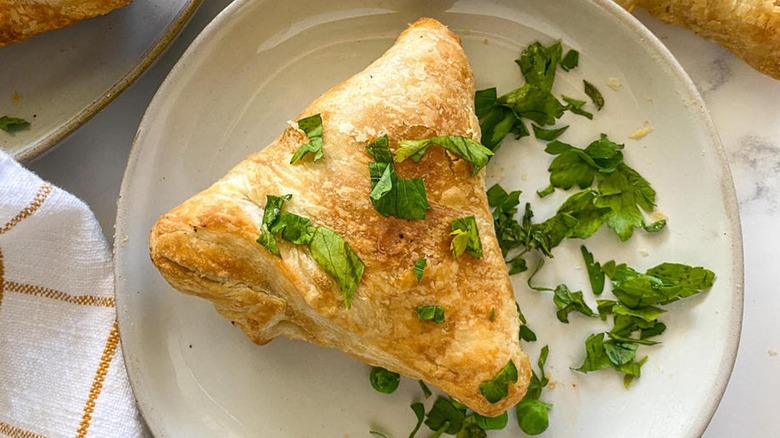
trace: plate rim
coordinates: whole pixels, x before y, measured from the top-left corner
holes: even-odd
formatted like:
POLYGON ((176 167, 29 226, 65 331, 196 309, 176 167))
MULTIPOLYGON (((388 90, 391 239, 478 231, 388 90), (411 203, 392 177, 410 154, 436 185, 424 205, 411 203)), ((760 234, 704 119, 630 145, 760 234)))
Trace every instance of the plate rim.
POLYGON ((27 162, 39 157, 51 149, 92 118, 120 95, 141 76, 168 47, 173 42, 180 32, 191 19, 203 0, 188 0, 174 18, 172 23, 158 40, 142 54, 135 66, 119 79, 99 97, 91 102, 79 112, 73 115, 53 131, 39 138, 13 154, 13 158, 20 162, 27 162))
MULTIPOLYGON (((720 174, 720 190, 728 222, 734 261, 731 273, 734 283, 730 285, 731 301, 730 323, 722 357, 715 376, 711 397, 705 402, 705 406, 692 421, 690 437, 698 437, 703 435, 715 414, 729 383, 736 361, 741 335, 744 311, 744 246, 738 200, 726 151, 700 92, 691 78, 674 56, 658 37, 633 15, 611 0, 587 0, 612 16, 628 28, 656 55, 658 61, 668 70, 670 75, 681 82, 690 104, 690 111, 703 122, 709 141, 714 147, 717 155, 720 174)), ((212 33, 239 10, 253 0, 234 0, 209 22, 193 41, 176 63, 156 92, 142 118, 131 147, 127 164, 123 177, 117 207, 116 227, 114 237, 114 291, 117 304, 117 315, 121 340, 122 327, 131 323, 127 314, 122 311, 125 306, 125 294, 119 292, 122 263, 126 254, 119 250, 126 227, 127 208, 125 196, 130 189, 129 180, 137 165, 141 147, 140 140, 147 125, 154 121, 153 114, 158 111, 173 79, 179 76, 190 60, 210 38, 212 33)), ((147 403, 142 403, 139 394, 144 394, 140 383, 131 374, 132 354, 121 341, 122 354, 127 366, 130 386, 136 399, 139 411, 154 435, 160 437, 169 436, 161 425, 150 420, 157 419, 151 412, 155 409, 147 403)))

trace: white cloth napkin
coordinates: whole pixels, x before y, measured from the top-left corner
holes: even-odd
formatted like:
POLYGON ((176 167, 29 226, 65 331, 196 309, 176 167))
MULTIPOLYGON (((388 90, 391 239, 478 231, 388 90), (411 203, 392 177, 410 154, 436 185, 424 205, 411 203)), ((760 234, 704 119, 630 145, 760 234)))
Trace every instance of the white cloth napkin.
POLYGON ((52 437, 136 437, 144 431, 128 381, 120 347, 113 289, 111 253, 98 224, 88 207, 70 194, 43 181, 0 151, 0 435, 23 438, 52 437))

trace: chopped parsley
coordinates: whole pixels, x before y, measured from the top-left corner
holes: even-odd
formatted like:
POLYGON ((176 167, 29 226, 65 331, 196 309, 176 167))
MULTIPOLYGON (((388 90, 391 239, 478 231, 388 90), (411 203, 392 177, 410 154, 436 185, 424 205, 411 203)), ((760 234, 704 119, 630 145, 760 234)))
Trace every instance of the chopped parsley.
POLYGON ((437 324, 441 324, 445 322, 445 315, 444 310, 442 307, 435 305, 428 305, 424 306, 418 306, 416 310, 418 315, 419 320, 424 321, 432 321, 437 324))
POLYGON ((465 413, 459 409, 449 400, 440 396, 435 402, 428 414, 424 424, 432 430, 437 431, 441 430, 445 433, 453 435, 457 433, 462 429, 465 418, 465 413))
POLYGON ((396 162, 401 162, 409 158, 416 162, 420 161, 427 150, 432 145, 437 145, 451 152, 472 164, 472 176, 476 175, 479 171, 487 165, 489 158, 493 155, 492 151, 481 144, 467 137, 451 135, 452 136, 443 136, 417 140, 402 140, 396 152, 395 159, 396 162))
POLYGON ((570 71, 578 66, 579 58, 579 52, 573 49, 569 49, 563 58, 560 64, 561 68, 565 71, 570 71))
POLYGON ((465 252, 467 252, 476 258, 481 258, 482 254, 482 246, 474 215, 453 220, 451 227, 451 233, 452 239, 450 248, 455 258, 459 257, 465 252))
POLYGON ((27 129, 32 125, 25 119, 7 116, 2 116, 0 119, 0 130, 4 131, 8 133, 13 133, 27 129))
POLYGON ((532 126, 535 137, 540 140, 551 141, 556 139, 566 131, 570 127, 567 125, 560 128, 552 129, 548 129, 542 128, 534 124, 532 126))
POLYGON ((424 219, 426 215, 426 210, 430 209, 427 199, 424 181, 418 178, 408 179, 398 177, 390 149, 387 136, 382 136, 367 146, 367 150, 376 161, 368 164, 371 178, 371 188, 370 199, 375 209, 384 216, 391 215, 403 219, 424 219))
POLYGON ((584 88, 585 92, 600 112, 603 107, 605 103, 604 99, 602 95, 596 87, 591 83, 586 80, 583 80, 584 88))
POLYGON ((554 296, 553 301, 557 308, 559 309, 556 315, 559 321, 564 323, 568 323, 568 315, 573 312, 577 312, 589 317, 595 317, 598 315, 592 311, 584 301, 583 293, 581 291, 571 292, 566 285, 562 284, 554 289, 554 296))
POLYGON ((397 373, 389 371, 381 367, 372 367, 369 376, 369 380, 371 385, 376 391, 387 394, 393 393, 398 388, 400 381, 400 375, 397 373))
POLYGON ((309 141, 301 145, 291 158, 290 164, 294 164, 310 153, 313 155, 313 161, 317 161, 323 157, 323 152, 322 148, 323 144, 323 134, 322 119, 320 113, 304 118, 297 121, 298 126, 306 135, 309 141))
POLYGON ((313 225, 309 219, 295 214, 281 211, 285 202, 291 199, 293 195, 281 196, 267 195, 267 201, 264 211, 261 226, 261 234, 256 241, 277 257, 281 257, 276 238, 280 237, 284 240, 294 244, 308 246, 311 255, 321 268, 334 279, 341 291, 346 308, 350 309, 351 299, 362 277, 365 267, 362 261, 346 241, 336 232, 326 227, 313 225))
POLYGON ((674 263, 663 263, 642 274, 624 264, 617 265, 613 260, 604 264, 603 271, 610 279, 613 293, 618 300, 597 300, 598 313, 602 320, 606 320, 609 315, 613 316, 613 328, 609 331, 590 335, 585 343, 586 355, 582 365, 576 371, 588 372, 611 368, 623 373, 625 386, 630 385, 634 379, 640 377, 640 371, 648 356, 636 361, 638 345, 653 345, 659 342, 649 339, 663 333, 667 326, 658 320, 666 311, 659 306, 698 294, 712 287, 715 277, 713 272, 703 268, 674 263))
POLYGON ((601 267, 600 263, 595 261, 593 254, 588 251, 586 247, 582 244, 581 250, 585 263, 588 274, 591 287, 594 294, 599 295, 603 292, 605 281, 605 274, 601 267))
POLYGON ((485 398, 491 403, 496 403, 508 395, 509 384, 517 382, 518 376, 516 367, 512 360, 510 359, 503 369, 492 379, 482 382, 479 386, 480 391, 485 398))
POLYGON ((413 268, 414 272, 418 282, 420 282, 422 278, 427 262, 426 258, 421 258, 417 260, 416 261, 413 268))
MULTIPOLYGON (((419 430, 424 421, 425 415, 425 408, 423 403, 417 402, 411 405, 410 407, 415 414, 417 421, 415 428, 410 432, 409 438, 413 438, 419 430)), ((426 400, 428 397, 426 395, 426 400)))
POLYGON ((542 390, 549 383, 545 373, 544 368, 549 352, 548 345, 542 348, 537 364, 540 372, 538 375, 532 368, 532 374, 525 397, 515 406, 518 424, 521 430, 528 435, 537 435, 543 432, 548 428, 549 422, 548 411, 552 408, 552 404, 540 401, 542 390))

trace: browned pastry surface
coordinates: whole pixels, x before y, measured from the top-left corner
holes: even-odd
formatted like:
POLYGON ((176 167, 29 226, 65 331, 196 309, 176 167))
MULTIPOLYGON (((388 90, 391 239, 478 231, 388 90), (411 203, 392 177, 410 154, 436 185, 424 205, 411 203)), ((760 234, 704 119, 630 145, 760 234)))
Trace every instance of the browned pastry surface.
POLYGON ((776 79, 780 79, 780 1, 772 0, 615 0, 630 11, 636 5, 642 7, 661 20, 690 29, 702 36, 717 42, 731 51, 759 71, 776 79))
POLYGON ((530 376, 530 365, 518 342, 519 321, 508 273, 493 229, 482 172, 472 177, 470 164, 434 145, 418 164, 409 160, 396 164, 399 177, 424 178, 430 209, 425 220, 405 220, 380 215, 369 200, 370 187, 368 143, 386 133, 394 150, 401 139, 416 139, 442 135, 463 135, 479 141, 480 133, 474 110, 474 78, 457 36, 433 19, 421 19, 404 32, 384 55, 359 74, 338 85, 310 104, 297 119, 319 113, 323 119, 323 159, 290 164, 291 155, 308 139, 293 121, 273 144, 245 159, 215 184, 159 218, 150 235, 151 258, 168 282, 180 291, 209 299, 223 316, 237 323, 251 340, 263 345, 279 334, 337 348, 365 362, 432 383, 481 414, 496 415, 517 403, 524 395, 530 376), (284 209, 311 219, 314 224, 329 227, 344 237, 365 264, 365 272, 352 300, 351 309, 346 309, 336 283, 317 265, 306 248, 279 241, 281 259, 257 243, 267 195, 293 194, 284 209), (479 260, 467 254, 455 259, 450 251, 450 224, 454 219, 475 215, 484 253, 479 260), (509 395, 493 405, 480 393, 479 384, 498 375, 510 359, 516 365, 520 379, 509 387, 509 395), (417 306, 438 305, 445 309, 444 324, 418 320, 417 306), (412 268, 416 259, 428 259, 422 280, 418 283, 412 268))
POLYGON ((102 15, 127 4, 133 0, 0 0, 0 47, 12 43, 22 41, 35 35, 47 31, 62 28, 84 19, 102 15))

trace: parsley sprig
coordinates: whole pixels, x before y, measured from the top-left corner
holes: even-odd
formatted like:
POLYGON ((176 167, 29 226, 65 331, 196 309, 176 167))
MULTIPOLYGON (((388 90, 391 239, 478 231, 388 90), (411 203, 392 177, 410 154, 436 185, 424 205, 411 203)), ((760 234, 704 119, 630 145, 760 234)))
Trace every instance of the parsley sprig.
POLYGON ((316 226, 307 218, 291 213, 282 211, 285 202, 293 198, 291 194, 281 196, 267 195, 267 200, 263 215, 261 226, 261 235, 257 238, 257 243, 268 249, 271 253, 281 258, 277 242, 277 237, 296 245, 307 246, 312 257, 323 270, 332 277, 340 288, 345 305, 348 310, 351 306, 351 299, 362 277, 365 267, 363 262, 341 235, 334 231, 323 226, 316 226))

